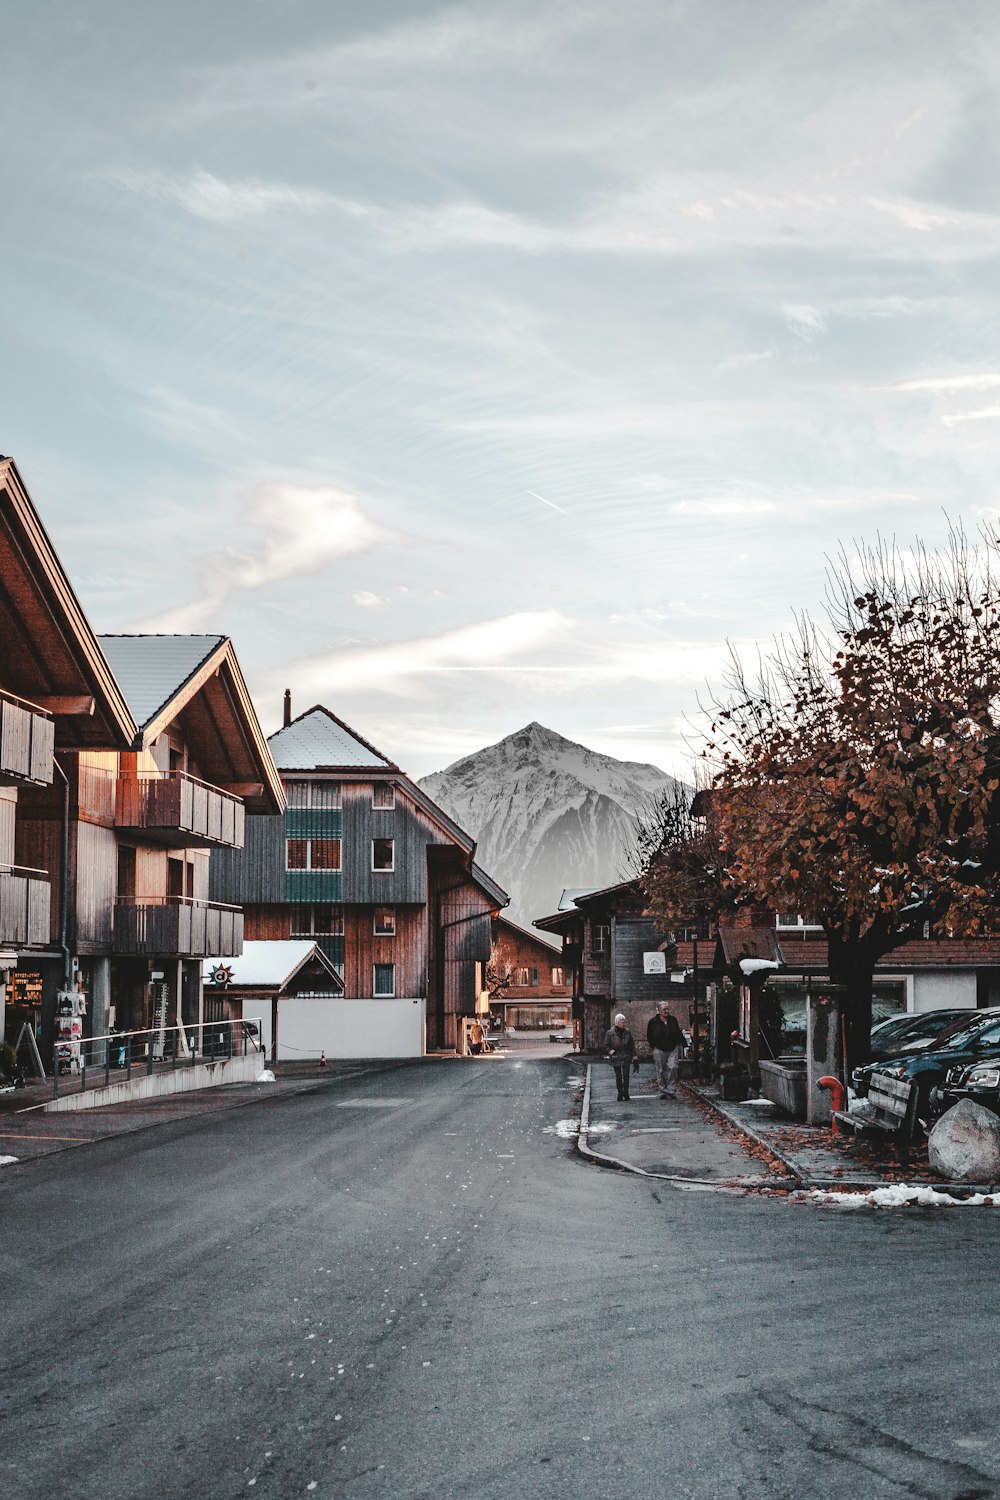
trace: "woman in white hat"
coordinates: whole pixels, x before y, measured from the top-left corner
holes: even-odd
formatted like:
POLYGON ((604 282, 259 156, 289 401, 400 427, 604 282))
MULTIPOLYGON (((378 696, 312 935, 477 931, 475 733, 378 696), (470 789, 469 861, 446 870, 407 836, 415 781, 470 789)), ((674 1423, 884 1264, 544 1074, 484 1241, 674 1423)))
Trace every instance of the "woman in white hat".
POLYGON ((607 1032, 604 1046, 609 1060, 615 1071, 619 1101, 626 1101, 630 1099, 629 1086, 630 1074, 636 1050, 634 1039, 626 1024, 626 1016, 619 1012, 614 1019, 614 1025, 607 1032))

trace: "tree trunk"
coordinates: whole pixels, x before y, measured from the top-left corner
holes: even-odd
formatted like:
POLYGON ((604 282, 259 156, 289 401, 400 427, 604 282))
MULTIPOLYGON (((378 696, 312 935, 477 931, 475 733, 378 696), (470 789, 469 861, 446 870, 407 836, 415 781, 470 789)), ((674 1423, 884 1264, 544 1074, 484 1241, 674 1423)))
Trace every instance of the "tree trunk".
POLYGON ((878 955, 862 942, 845 942, 830 936, 828 946, 830 980, 838 986, 846 1041, 848 1082, 852 1069, 869 1061, 874 968, 878 955))

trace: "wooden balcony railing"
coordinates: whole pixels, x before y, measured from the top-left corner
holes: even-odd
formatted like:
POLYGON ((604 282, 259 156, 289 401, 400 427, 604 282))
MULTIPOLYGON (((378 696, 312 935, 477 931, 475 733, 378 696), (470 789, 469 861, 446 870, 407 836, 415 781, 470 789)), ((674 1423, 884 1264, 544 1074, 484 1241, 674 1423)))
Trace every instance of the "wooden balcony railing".
POLYGON ((158 772, 118 777, 115 793, 115 826, 179 847, 219 847, 242 848, 244 840, 245 810, 241 799, 187 774, 179 772, 158 772))
POLYGON ((115 953, 167 957, 194 957, 239 956, 243 946, 243 910, 238 907, 179 897, 117 900, 114 913, 113 946, 115 953))
POLYGON ((48 873, 42 870, 0 865, 0 946, 42 946, 48 943, 50 936, 50 883, 48 873))
POLYGON ((0 690, 0 783, 47 785, 53 781, 54 721, 49 713, 26 701, 0 690))

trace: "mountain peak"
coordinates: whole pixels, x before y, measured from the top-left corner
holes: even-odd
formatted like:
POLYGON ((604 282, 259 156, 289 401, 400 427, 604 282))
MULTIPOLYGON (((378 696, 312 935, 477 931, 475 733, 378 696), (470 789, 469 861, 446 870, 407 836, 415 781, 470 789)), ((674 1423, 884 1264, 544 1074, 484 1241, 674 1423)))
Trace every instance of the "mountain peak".
POLYGON ((423 788, 480 842, 476 859, 512 893, 510 916, 528 927, 534 918, 554 910, 563 887, 601 887, 622 879, 635 833, 635 821, 642 809, 674 783, 672 778, 655 766, 621 761, 588 748, 533 720, 508 736, 421 780, 423 788))

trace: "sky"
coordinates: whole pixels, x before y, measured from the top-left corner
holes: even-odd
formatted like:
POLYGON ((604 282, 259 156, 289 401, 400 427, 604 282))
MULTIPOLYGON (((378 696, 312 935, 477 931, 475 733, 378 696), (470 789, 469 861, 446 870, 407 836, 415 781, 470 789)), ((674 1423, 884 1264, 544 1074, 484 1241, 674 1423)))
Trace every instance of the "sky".
POLYGON ((682 773, 731 648, 750 658, 803 609, 820 611, 828 558, 878 534, 940 545, 951 521, 987 526, 1000 517, 1000 8, 991 0, 699 0, 587 0, 437 4, 411 0, 30 0, 0 0, 5 62, 0 104, 0 451, 13 456, 96 630, 220 631, 231 635, 266 733, 278 728, 286 685, 296 713, 322 701, 412 773, 422 776, 535 720, 599 751, 682 773))

